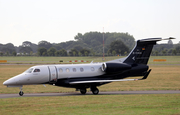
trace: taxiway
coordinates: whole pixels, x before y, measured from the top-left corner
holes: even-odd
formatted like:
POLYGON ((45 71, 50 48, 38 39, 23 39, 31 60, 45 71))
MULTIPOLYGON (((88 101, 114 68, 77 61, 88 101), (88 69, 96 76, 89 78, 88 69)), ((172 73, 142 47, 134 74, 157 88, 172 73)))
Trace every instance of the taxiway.
MULTIPOLYGON (((97 95, 134 95, 138 94, 136 95, 141 94, 180 94, 180 90, 167 90, 165 91, 119 91, 105 92, 101 92, 97 95)), ((30 94, 26 93, 28 94, 25 93, 23 96, 19 96, 19 94, 0 94, 0 98, 13 98, 20 97, 18 98, 22 97, 20 98, 27 97, 38 97, 42 96, 40 97, 46 96, 50 97, 51 96, 82 96, 82 94, 78 92, 73 92, 75 93, 34 93, 30 94)), ((94 95, 90 92, 87 92, 86 95, 94 95)))

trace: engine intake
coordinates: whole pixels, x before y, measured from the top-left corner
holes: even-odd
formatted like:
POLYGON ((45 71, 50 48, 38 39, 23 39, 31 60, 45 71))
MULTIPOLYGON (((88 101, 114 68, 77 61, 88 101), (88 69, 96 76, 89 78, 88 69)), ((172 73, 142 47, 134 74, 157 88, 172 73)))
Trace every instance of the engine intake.
POLYGON ((109 62, 110 63, 107 62, 105 63, 103 63, 102 66, 102 71, 108 73, 119 73, 124 71, 127 70, 131 69, 131 65, 130 65, 123 63, 117 63, 113 62, 115 63, 109 62))

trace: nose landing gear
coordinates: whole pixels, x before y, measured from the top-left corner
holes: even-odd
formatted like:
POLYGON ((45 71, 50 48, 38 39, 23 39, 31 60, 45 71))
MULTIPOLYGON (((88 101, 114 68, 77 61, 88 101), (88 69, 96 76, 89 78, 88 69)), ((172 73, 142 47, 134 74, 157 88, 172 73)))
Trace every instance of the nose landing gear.
POLYGON ((23 96, 24 93, 21 86, 20 89, 19 95, 22 96, 23 96))

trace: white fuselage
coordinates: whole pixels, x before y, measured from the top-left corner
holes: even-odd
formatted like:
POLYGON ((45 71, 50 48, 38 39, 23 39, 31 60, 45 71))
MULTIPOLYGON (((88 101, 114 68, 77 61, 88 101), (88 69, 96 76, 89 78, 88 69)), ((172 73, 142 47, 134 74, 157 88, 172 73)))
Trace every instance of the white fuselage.
POLYGON ((102 63, 92 63, 90 64, 75 64, 57 65, 44 65, 34 66, 30 68, 26 71, 21 74, 20 74, 5 81, 3 84, 9 86, 9 87, 12 86, 27 85, 36 84, 40 84, 50 82, 54 82, 60 79, 77 78, 86 77, 90 77, 102 75, 105 73, 101 70, 102 63))

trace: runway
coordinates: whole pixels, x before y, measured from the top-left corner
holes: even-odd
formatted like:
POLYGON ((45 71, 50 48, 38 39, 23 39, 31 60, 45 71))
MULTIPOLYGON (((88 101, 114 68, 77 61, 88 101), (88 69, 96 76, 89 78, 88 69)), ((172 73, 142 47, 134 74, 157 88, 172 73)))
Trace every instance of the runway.
MULTIPOLYGON (((180 94, 180 90, 168 90, 164 91, 120 91, 104 92, 99 92, 98 96, 99 95, 132 95, 147 94, 180 94)), ((83 95, 79 92, 76 92, 72 93, 38 93, 26 94, 26 92, 23 96, 19 96, 19 94, 0 94, 0 98, 2 99, 3 98, 15 98, 20 97, 18 98, 29 97, 42 97, 49 96, 47 97, 56 96, 81 96, 83 95)), ((87 92, 86 95, 94 95, 90 92, 87 92)))

